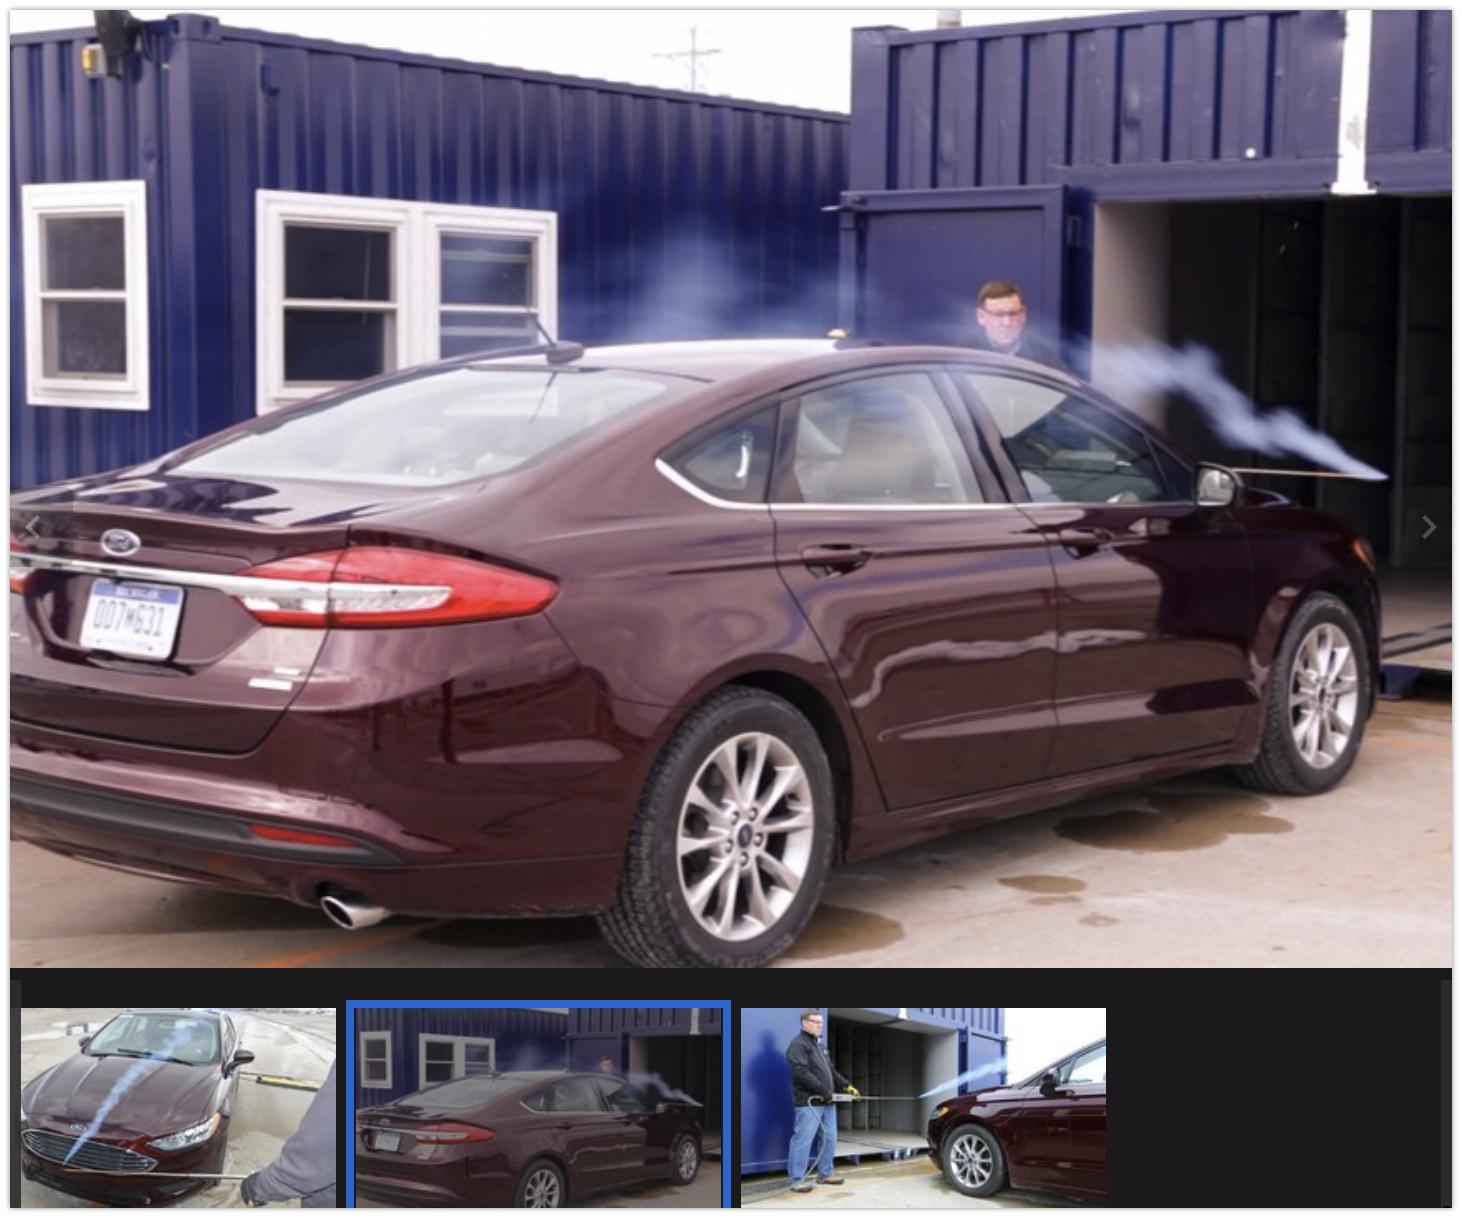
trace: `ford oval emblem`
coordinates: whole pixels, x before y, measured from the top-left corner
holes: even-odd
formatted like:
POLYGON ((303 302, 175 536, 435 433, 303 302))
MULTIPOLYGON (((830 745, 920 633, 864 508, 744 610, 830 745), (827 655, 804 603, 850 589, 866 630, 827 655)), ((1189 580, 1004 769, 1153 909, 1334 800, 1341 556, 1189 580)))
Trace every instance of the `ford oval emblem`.
POLYGON ((140 538, 129 530, 114 528, 105 531, 101 537, 101 547, 109 555, 115 557, 125 557, 135 554, 141 547, 140 538))
POLYGON ((71 1124, 69 1127, 71 1132, 80 1134, 85 1131, 86 1127, 84 1124, 71 1124))

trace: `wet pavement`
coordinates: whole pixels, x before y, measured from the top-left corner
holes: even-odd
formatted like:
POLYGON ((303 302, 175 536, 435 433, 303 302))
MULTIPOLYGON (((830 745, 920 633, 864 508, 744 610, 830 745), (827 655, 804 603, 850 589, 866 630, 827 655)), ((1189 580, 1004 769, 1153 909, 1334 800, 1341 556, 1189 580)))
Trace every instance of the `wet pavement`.
MULTIPOLYGON (((1234 967, 1449 967, 1451 962, 1451 707, 1445 700, 1382 702, 1352 772, 1335 792, 1311 798, 1272 797, 1250 792, 1219 771, 1073 804, 963 833, 833 872, 821 908, 781 966, 1234 967)), ((360 933, 341 932, 315 911, 263 899, 223 895, 91 867, 12 842, 12 966, 413 967, 617 967, 623 964, 601 941, 591 919, 487 921, 395 918, 360 933)))
MULTIPOLYGON (((246 1067, 237 1089, 223 1172, 246 1175, 272 1162, 284 1140, 296 1129, 315 1092, 262 1084, 253 1074, 269 1074, 322 1082, 335 1055, 335 1013, 230 1012, 239 1034, 239 1046, 254 1051, 257 1059, 246 1067)), ((78 1040, 101 1026, 118 1008, 75 1010, 28 1008, 22 1011, 20 1080, 25 1084, 49 1067, 78 1052, 78 1040)), ((93 1202, 63 1194, 35 1181, 22 1180, 21 1199, 22 1208, 58 1208, 95 1207, 93 1202)), ((241 1205, 237 1181, 221 1182, 183 1201, 182 1207, 220 1208, 241 1205)), ((297 1208, 298 1202, 284 1203, 297 1208)))
POLYGON ((1023 1208, 1079 1205, 1059 1197, 1009 1189, 991 1198, 969 1198, 948 1185, 942 1174, 925 1155, 913 1159, 837 1168, 846 1182, 840 1186, 817 1186, 812 1192, 797 1194, 786 1189, 784 1176, 748 1176, 741 1181, 741 1207, 760 1210, 815 1209, 936 1209, 1023 1208))

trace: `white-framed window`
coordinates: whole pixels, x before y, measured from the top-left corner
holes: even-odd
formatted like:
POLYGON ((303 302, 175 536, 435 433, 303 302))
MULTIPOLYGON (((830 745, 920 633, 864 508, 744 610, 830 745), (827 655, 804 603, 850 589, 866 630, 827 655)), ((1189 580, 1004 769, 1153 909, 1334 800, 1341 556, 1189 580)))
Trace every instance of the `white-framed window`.
POLYGON ((362 1089, 389 1089, 393 1086, 392 1073, 391 1040, 392 1034, 388 1031, 360 1033, 360 1076, 362 1089))
POLYGON ((419 1038, 419 1087, 425 1087, 466 1077, 493 1073, 495 1069, 495 1039, 423 1034, 419 1038))
POLYGON ((27 185, 22 187, 22 241, 27 399, 31 405, 141 410, 149 409, 147 239, 145 182, 137 180, 27 185))
POLYGON ((555 213, 262 190, 257 195, 256 318, 258 409, 261 413, 348 382, 445 357, 540 341, 534 315, 550 334, 557 335, 557 222, 555 213))

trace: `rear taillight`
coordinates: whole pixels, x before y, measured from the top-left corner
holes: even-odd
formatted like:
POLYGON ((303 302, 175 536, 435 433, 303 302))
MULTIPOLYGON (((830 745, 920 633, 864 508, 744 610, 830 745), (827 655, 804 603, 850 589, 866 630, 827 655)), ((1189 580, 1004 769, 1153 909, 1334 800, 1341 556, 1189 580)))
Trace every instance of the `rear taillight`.
MULTIPOLYGON (((29 569, 17 566, 13 562, 10 567, 10 591, 14 593, 23 593, 28 579, 31 573, 29 569)), ((10 552, 13 554, 17 552, 24 552, 25 548, 22 544, 12 537, 10 541, 10 552)))
POLYGON ((357 547, 344 550, 297 556, 264 564, 239 574, 251 578, 304 585, 298 588, 263 588, 240 595, 241 603, 258 619, 271 625, 361 628, 443 624, 524 616, 544 608, 556 596, 557 586, 549 580, 474 560, 397 547, 357 547))
POLYGON ((254 823, 249 825, 250 832, 263 840, 283 843, 322 846, 340 848, 356 848, 359 844, 350 839, 333 835, 318 833, 263 823, 254 823))
POLYGON ((491 1130, 459 1122, 445 1122, 408 1131, 418 1142, 433 1143, 452 1143, 481 1142, 492 1138, 495 1133, 491 1130))

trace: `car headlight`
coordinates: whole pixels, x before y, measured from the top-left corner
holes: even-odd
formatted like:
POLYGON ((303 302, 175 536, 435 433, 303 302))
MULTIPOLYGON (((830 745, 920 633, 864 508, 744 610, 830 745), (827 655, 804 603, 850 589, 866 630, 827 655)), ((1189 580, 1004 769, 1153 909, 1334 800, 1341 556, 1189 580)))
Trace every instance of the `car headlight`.
POLYGON ((25 1106, 23 1094, 20 1101, 20 1119, 22 1123, 28 1122, 28 1113, 25 1106))
POLYGON ((220 1115, 216 1113, 205 1122, 160 1138, 151 1140, 148 1144, 154 1148, 166 1151, 173 1151, 202 1143, 212 1137, 220 1123, 220 1115))

